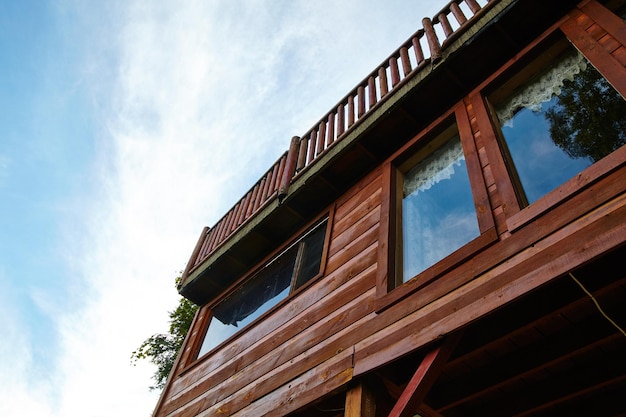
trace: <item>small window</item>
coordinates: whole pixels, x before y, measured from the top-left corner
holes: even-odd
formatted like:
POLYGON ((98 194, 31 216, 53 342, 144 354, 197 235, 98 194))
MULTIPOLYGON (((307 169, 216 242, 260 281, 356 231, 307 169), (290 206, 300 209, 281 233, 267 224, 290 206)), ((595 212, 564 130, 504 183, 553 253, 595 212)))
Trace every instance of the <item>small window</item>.
POLYGON ((488 98, 492 105, 501 130, 501 143, 522 207, 531 204, 583 170, 626 143, 626 102, 590 63, 566 40, 562 38, 545 51, 495 90, 488 98))
POLYGON ((242 329, 283 300, 291 293, 304 285, 319 274, 322 263, 328 219, 324 219, 309 230, 296 241, 266 263, 262 268, 215 305, 210 311, 212 316, 198 356, 203 355, 242 329))
POLYGON ((396 258, 396 285, 401 284, 411 279, 443 259, 480 235, 480 231, 462 143, 455 125, 448 129, 424 149, 413 155, 398 167, 397 217, 398 239, 396 258))

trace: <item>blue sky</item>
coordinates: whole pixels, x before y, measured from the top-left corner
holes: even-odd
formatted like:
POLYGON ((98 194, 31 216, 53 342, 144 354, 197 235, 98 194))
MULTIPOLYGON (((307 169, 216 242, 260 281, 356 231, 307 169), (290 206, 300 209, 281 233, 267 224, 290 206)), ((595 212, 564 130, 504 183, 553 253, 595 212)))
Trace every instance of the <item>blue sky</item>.
POLYGON ((421 17, 433 15, 444 2, 358 1, 158 1, 0 0, 0 317, 0 416, 149 416, 159 395, 148 391, 154 369, 148 364, 130 367, 130 354, 148 335, 167 329, 167 312, 178 303, 172 280, 183 268, 203 226, 214 224, 286 149, 292 136, 302 134, 421 25, 421 17))

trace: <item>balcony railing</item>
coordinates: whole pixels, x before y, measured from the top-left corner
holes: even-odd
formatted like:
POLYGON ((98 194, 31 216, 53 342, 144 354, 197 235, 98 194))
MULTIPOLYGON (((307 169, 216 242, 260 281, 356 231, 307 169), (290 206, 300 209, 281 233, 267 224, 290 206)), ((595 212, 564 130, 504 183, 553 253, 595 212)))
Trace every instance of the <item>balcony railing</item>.
POLYGON ((391 93, 398 89, 402 84, 429 63, 435 63, 441 58, 443 49, 480 15, 499 0, 452 0, 432 19, 426 18, 422 20, 422 28, 407 40, 377 68, 369 74, 301 137, 293 137, 290 147, 246 194, 211 228, 205 228, 201 236, 184 273, 182 283, 190 272, 204 261, 223 243, 264 206, 275 198, 282 199, 290 183, 318 160, 336 143, 340 141, 391 93))

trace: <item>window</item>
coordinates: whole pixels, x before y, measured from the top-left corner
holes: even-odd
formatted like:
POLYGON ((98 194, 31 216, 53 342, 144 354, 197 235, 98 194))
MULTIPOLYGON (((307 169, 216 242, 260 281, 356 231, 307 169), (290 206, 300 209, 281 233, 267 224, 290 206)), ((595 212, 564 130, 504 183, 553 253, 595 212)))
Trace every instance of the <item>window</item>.
POLYGON ((558 187, 566 181, 626 143, 626 102, 588 61, 566 40, 566 39, 562 38, 555 42, 543 53, 501 84, 488 98, 493 107, 501 132, 501 144, 521 205, 525 206, 531 204, 558 187))
POLYGON ((495 225, 472 131, 465 104, 462 101, 415 137, 388 159, 383 168, 383 195, 389 195, 388 199, 383 198, 381 208, 381 225, 379 241, 384 243, 379 246, 377 283, 378 309, 382 310, 448 272, 497 239, 495 225))
POLYGON ((268 311, 291 293, 316 277, 320 272, 323 256, 328 219, 326 218, 307 231, 288 247, 265 263, 263 267, 231 292, 214 306, 210 310, 212 316, 203 342, 200 348, 198 356, 202 356, 268 311))
POLYGON ((400 167, 398 178, 402 191, 398 196, 401 208, 398 214, 400 231, 398 246, 403 249, 398 251, 398 282, 405 282, 436 263, 480 235, 465 158, 459 135, 455 127, 449 129, 435 141, 436 149, 424 156, 421 151, 400 167))

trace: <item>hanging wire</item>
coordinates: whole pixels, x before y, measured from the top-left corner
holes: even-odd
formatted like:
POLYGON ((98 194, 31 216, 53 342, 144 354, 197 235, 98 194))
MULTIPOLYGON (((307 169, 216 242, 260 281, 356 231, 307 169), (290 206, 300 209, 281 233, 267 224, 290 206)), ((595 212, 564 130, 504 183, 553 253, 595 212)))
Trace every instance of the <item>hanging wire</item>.
POLYGON ((602 315, 607 320, 623 335, 626 337, 626 332, 613 320, 606 314, 596 299, 586 288, 571 272, 569 275, 580 287, 591 299, 595 305, 597 309, 602 315))

